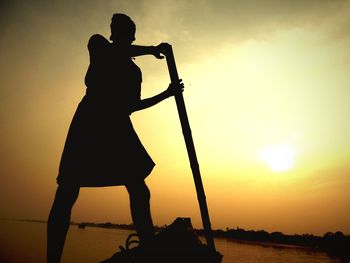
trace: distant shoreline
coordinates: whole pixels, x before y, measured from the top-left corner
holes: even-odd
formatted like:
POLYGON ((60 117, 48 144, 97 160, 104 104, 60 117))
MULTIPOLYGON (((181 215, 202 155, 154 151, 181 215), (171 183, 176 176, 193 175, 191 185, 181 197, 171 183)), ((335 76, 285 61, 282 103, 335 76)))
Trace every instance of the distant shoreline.
MULTIPOLYGON (((339 231, 334 233, 332 232, 327 232, 322 236, 318 236, 310 234, 301 234, 287 235, 280 232, 274 232, 270 233, 263 230, 253 231, 255 230, 245 230, 237 227, 236 229, 214 230, 212 232, 213 237, 218 238, 223 238, 229 240, 250 244, 272 246, 301 248, 314 249, 326 252, 330 256, 348 260, 350 257, 350 235, 345 235, 339 231)), ((109 222, 104 223, 84 222, 71 222, 71 225, 75 225, 79 228, 83 229, 87 227, 94 227, 111 229, 134 230, 133 224, 116 224, 109 222)), ((0 218, 0 220, 7 221, 32 222, 33 223, 48 223, 44 220, 28 219, 22 219, 0 218)), ((200 236, 204 236, 205 234, 203 229, 192 229, 200 236)), ((156 231, 160 231, 168 226, 167 225, 160 227, 155 225, 156 231)))

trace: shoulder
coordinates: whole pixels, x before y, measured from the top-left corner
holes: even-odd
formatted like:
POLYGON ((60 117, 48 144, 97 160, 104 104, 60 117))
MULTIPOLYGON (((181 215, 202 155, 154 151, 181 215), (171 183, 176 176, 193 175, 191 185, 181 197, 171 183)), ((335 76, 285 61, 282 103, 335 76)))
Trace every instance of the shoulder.
POLYGON ((100 50, 106 48, 110 44, 108 40, 106 38, 99 34, 95 34, 91 36, 88 42, 88 48, 90 51, 95 50, 100 50))

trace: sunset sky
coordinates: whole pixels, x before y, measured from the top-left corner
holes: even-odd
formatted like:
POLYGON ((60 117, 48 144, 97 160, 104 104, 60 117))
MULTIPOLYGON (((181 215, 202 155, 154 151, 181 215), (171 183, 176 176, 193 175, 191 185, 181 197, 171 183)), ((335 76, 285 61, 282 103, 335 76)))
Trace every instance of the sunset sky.
MULTIPOLYGON (((113 13, 126 13, 135 21, 137 28, 135 44, 154 45, 168 41, 173 47, 179 74, 185 85, 184 96, 207 199, 213 229, 228 227, 294 233, 310 233, 321 235, 328 231, 350 232, 350 1, 330 0, 249 0, 208 0, 62 1, 2 1, 0 8, 0 172, 1 181, 0 202, 0 218, 24 218, 46 220, 54 197, 58 167, 69 125, 77 105, 85 93, 84 77, 89 63, 87 43, 91 35, 97 33, 109 38, 109 26, 113 13)), ((176 217, 191 217, 194 227, 202 227, 194 185, 174 99, 170 98, 154 107, 132 115, 132 120, 141 140, 157 165, 146 181, 152 193, 151 206, 154 223, 158 225, 170 224, 176 217)), ((131 223, 127 191, 122 187, 82 188, 72 215, 72 221, 131 223)), ((157 94, 166 88, 170 82, 165 60, 158 60, 150 55, 135 59, 143 73, 143 98, 157 94)))

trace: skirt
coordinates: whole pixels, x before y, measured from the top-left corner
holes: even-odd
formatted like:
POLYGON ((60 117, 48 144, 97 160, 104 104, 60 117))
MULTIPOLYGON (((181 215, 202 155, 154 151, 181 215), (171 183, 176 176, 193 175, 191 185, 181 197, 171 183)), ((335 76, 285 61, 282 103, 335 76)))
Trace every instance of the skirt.
POLYGON ((98 103, 93 103, 85 96, 79 104, 70 125, 63 151, 59 167, 59 172, 57 179, 57 184, 72 184, 82 187, 94 187, 124 185, 132 183, 136 181, 143 180, 150 174, 155 164, 142 144, 133 127, 128 113, 119 113, 115 108, 98 103))

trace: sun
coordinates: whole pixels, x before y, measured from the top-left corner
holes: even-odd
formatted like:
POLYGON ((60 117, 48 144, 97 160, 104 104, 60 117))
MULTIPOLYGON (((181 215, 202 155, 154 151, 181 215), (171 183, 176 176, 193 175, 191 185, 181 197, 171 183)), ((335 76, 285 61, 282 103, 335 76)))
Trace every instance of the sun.
POLYGON ((295 160, 296 151, 294 147, 290 145, 286 144, 280 144, 278 145, 272 145, 265 148, 260 151, 259 155, 260 159, 264 161, 273 171, 278 172, 284 172, 289 170, 294 166, 295 160))

